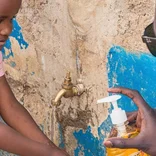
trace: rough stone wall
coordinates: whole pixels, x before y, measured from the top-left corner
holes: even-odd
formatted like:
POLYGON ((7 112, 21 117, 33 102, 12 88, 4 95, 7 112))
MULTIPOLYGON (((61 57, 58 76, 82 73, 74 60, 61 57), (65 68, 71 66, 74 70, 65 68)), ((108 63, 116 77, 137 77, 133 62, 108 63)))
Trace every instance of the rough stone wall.
POLYGON ((96 105, 96 100, 107 95, 106 91, 108 84, 106 67, 107 59, 107 53, 113 44, 122 46, 131 51, 148 51, 141 40, 141 36, 146 25, 153 21, 154 9, 154 0, 145 1, 137 0, 52 0, 28 0, 24 2, 17 18, 18 22, 22 28, 22 34, 29 45, 27 49, 21 49, 18 44, 17 40, 12 37, 12 49, 14 56, 5 60, 5 65, 9 82, 16 96, 19 100, 28 110, 45 133, 59 146, 63 141, 66 150, 72 155, 77 155, 73 152, 77 146, 77 141, 73 135, 74 131, 85 130, 91 125, 91 131, 94 136, 98 137, 98 128, 108 116, 108 106, 96 105), (62 104, 58 107, 51 107, 51 99, 55 98, 56 94, 61 88, 62 83, 67 71, 69 70, 74 84, 78 78, 81 78, 86 88, 86 92, 80 97, 76 97, 68 99, 62 99, 62 104), (12 65, 14 61, 16 65, 12 65))

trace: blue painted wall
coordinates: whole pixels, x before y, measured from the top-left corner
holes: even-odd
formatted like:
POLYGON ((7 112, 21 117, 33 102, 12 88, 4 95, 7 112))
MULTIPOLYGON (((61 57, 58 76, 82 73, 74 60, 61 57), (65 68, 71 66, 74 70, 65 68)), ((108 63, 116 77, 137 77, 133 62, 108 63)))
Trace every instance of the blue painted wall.
MULTIPOLYGON (((13 19, 13 29, 11 35, 10 33, 10 37, 12 37, 16 40, 17 40, 18 43, 20 47, 20 49, 24 49, 28 48, 28 44, 25 40, 22 33, 21 28, 16 19, 13 19)), ((12 49, 12 45, 10 39, 11 38, 9 38, 6 43, 3 49, 2 50, 3 58, 6 59, 10 58, 12 56, 13 58, 14 54, 14 53, 12 49), (9 53, 6 54, 5 49, 5 47, 8 51, 9 49, 9 53)), ((15 64, 14 61, 13 63, 15 64)))
MULTIPOLYGON (((109 85, 110 87, 117 86, 121 86, 126 87, 137 90, 141 93, 144 98, 152 107, 156 107, 155 98, 156 100, 156 85, 155 81, 156 77, 156 57, 152 56, 151 54, 143 53, 133 53, 127 52, 124 48, 117 46, 113 46, 110 50, 108 57, 108 75, 109 85)), ((134 103, 127 98, 123 96, 123 98, 119 101, 119 105, 124 109, 128 111, 131 111, 136 109, 136 107, 134 103)))
MULTIPOLYGON (((137 89, 151 106, 154 107, 156 106, 155 100, 156 96, 156 85, 155 81, 156 75, 156 58, 146 53, 132 53, 128 52, 123 48, 119 46, 113 46, 110 50, 108 54, 108 62, 107 66, 108 76, 108 83, 110 87, 116 86, 120 86, 127 87, 133 89, 137 89)), ((91 127, 88 127, 86 131, 82 130, 76 131, 73 134, 75 137, 77 141, 77 146, 75 150, 75 156, 77 156, 81 153, 82 153, 86 156, 104 156, 106 155, 104 146, 103 145, 104 138, 106 138, 106 134, 109 133, 112 125, 109 116, 108 119, 105 121, 97 128, 98 130, 99 139, 93 136, 91 132, 91 127)), ((122 96, 122 98, 119 102, 119 106, 126 110, 127 111, 132 111, 137 109, 134 103, 124 96, 122 96)))

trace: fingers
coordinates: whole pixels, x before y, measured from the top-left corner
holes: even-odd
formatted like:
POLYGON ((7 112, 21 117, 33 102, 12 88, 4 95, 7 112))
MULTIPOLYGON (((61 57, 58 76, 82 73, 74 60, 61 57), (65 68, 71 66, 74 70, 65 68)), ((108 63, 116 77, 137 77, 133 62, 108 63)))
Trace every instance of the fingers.
POLYGON ((138 144, 137 137, 134 138, 129 139, 117 138, 112 138, 104 142, 104 145, 109 148, 123 148, 121 149, 128 148, 136 148, 141 149, 141 145, 139 142, 138 144))
POLYGON ((138 128, 141 128, 142 120, 140 112, 138 112, 138 115, 136 120, 136 124, 138 128))
POLYGON ((136 123, 137 127, 137 128, 141 128, 141 120, 142 122, 141 117, 140 111, 135 111, 133 112, 127 112, 126 114, 128 118, 129 123, 136 123))
POLYGON ((137 119, 138 111, 133 111, 135 112, 127 112, 126 114, 128 118, 129 123, 130 122, 133 122, 137 119))
POLYGON ((116 93, 120 93, 125 95, 132 99, 134 103, 138 106, 140 110, 145 112, 146 111, 150 110, 150 106, 146 103, 142 96, 140 95, 138 91, 134 90, 133 90, 126 88, 118 87, 120 88, 110 88, 109 87, 108 92, 116 93))

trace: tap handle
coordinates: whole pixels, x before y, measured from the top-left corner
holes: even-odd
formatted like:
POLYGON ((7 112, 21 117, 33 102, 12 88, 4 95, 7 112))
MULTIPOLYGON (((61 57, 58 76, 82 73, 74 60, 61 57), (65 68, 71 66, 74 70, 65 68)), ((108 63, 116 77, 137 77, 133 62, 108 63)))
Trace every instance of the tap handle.
POLYGON ((67 72, 66 77, 66 79, 71 79, 70 74, 70 72, 67 72))
POLYGON ((72 89, 73 85, 71 81, 70 72, 67 72, 66 76, 62 85, 62 88, 65 89, 69 90, 72 89))

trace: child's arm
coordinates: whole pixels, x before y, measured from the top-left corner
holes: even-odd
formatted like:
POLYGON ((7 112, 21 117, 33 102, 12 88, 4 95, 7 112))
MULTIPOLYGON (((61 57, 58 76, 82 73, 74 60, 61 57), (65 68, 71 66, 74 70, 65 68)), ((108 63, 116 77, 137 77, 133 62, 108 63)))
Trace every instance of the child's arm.
POLYGON ((11 153, 17 154, 21 156, 66 156, 61 151, 54 149, 50 146, 45 145, 41 143, 34 141, 25 137, 19 133, 8 126, 4 124, 0 123, 0 149, 7 151, 11 153))
MULTIPOLYGON (((0 77, 0 114, 5 122, 11 127, 23 135, 30 139, 44 144, 49 144, 50 142, 52 148, 54 148, 59 149, 45 136, 47 135, 44 135, 25 108, 17 101, 10 88, 4 75, 3 77, 0 77)), ((0 139, 1 141, 1 137, 0 139)))

